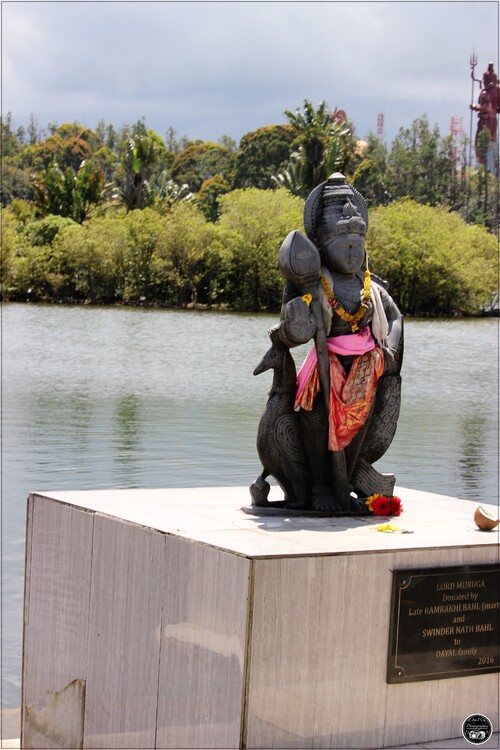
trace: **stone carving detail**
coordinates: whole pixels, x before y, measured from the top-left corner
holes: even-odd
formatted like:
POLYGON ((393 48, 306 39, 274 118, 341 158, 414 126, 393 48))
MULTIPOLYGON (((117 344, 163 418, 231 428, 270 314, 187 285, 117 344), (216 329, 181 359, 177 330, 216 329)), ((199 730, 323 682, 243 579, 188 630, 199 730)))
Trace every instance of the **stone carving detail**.
POLYGON ((271 473, 283 490, 287 507, 307 507, 310 478, 306 455, 301 433, 298 414, 294 410, 294 404, 296 388, 296 370, 294 361, 288 349, 282 345, 273 345, 268 351, 254 371, 254 376, 273 368, 273 382, 266 409, 259 425, 257 437, 257 447, 264 471, 250 487, 253 504, 261 506, 266 505, 270 486, 266 479, 271 473))
POLYGON ((273 369, 273 382, 266 408, 258 429, 257 447, 263 471, 250 488, 253 506, 260 512, 282 512, 333 514, 358 514, 366 512, 365 497, 374 493, 392 494, 395 476, 381 474, 372 466, 387 450, 395 434, 401 399, 401 366, 403 354, 402 316, 387 290, 387 284, 370 271, 365 247, 368 213, 362 196, 348 184, 342 174, 337 173, 313 190, 305 204, 304 221, 307 236, 293 230, 284 241, 278 255, 279 266, 286 280, 279 323, 270 330, 271 347, 254 371, 255 375, 273 369), (289 349, 310 341, 314 343, 298 375, 289 349), (284 501, 269 503, 269 475, 273 476, 284 491, 284 501))

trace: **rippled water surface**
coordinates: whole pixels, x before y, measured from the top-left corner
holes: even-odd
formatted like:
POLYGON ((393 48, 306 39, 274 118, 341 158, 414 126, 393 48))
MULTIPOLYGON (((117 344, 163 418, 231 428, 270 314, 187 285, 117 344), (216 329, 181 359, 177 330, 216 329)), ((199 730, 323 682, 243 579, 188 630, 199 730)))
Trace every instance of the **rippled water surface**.
MULTIPOLYGON (((274 316, 107 308, 37 306, 8 304, 3 307, 3 451, 2 536, 3 582, 2 600, 3 692, 4 708, 20 704, 22 613, 26 495, 33 490, 230 485, 251 483, 260 469, 254 444, 257 428, 271 382, 270 372, 254 378, 251 372, 268 346, 266 331, 276 320, 274 316)), ((395 440, 377 468, 396 472, 398 485, 468 498, 472 503, 498 501, 498 320, 406 320, 402 411, 395 440)), ((298 362, 304 357, 307 347, 295 351, 298 362)))

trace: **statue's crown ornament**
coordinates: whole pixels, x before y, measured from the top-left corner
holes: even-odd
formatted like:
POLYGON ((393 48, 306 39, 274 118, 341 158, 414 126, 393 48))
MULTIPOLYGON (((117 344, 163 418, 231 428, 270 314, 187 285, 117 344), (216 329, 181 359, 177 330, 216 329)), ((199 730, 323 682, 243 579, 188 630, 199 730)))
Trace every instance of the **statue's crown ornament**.
POLYGON ((349 200, 343 205, 340 218, 338 218, 338 204, 335 204, 333 212, 328 205, 324 205, 321 219, 319 223, 318 231, 320 242, 331 240, 337 236, 353 233, 365 236, 367 229, 367 225, 352 202, 349 200))
POLYGON ((368 223, 368 211, 364 200, 360 193, 346 181, 344 175, 338 172, 333 174, 311 192, 306 202, 304 210, 304 224, 307 236, 314 242, 320 245, 336 236, 351 233, 366 235, 368 223))

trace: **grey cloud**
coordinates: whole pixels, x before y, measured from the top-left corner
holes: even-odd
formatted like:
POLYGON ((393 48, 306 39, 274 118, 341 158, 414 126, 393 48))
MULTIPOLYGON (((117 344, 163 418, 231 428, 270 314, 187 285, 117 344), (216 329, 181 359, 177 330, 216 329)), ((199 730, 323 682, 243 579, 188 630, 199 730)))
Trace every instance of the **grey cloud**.
POLYGON ((48 2, 4 2, 3 57, 4 70, 3 91, 4 111, 12 110, 16 122, 25 122, 33 111, 41 122, 80 120, 93 127, 101 116, 118 126, 125 120, 131 122, 144 115, 149 126, 163 134, 170 125, 193 138, 216 139, 225 132, 237 139, 250 130, 272 122, 284 122, 283 109, 299 107, 305 97, 316 103, 322 99, 347 111, 361 136, 376 128, 377 112, 385 112, 387 137, 424 112, 446 132, 452 114, 467 115, 470 92, 468 56, 475 45, 480 58, 479 73, 491 58, 497 60, 496 3, 482 2, 211 3, 48 2))

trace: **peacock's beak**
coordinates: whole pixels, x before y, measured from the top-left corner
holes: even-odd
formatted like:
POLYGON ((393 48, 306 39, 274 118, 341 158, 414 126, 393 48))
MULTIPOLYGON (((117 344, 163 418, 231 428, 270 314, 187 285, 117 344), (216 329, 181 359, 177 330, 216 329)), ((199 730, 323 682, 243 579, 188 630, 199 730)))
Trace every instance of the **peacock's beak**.
POLYGON ((271 347, 262 358, 254 370, 253 373, 254 376, 258 375, 272 368, 272 361, 273 347, 271 347))

